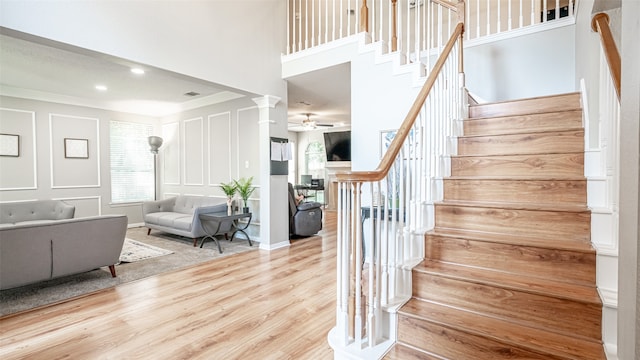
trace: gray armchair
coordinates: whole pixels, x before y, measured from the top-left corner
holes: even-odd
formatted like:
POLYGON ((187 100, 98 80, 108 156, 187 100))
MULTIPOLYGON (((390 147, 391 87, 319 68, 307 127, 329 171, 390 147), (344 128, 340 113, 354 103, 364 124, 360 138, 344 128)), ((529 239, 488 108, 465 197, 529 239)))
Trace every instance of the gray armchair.
POLYGON ((322 204, 315 202, 305 202, 298 205, 296 203, 296 198, 293 186, 290 182, 288 185, 289 193, 289 214, 290 218, 289 227, 289 231, 290 235, 303 236, 310 236, 319 232, 322 228, 322 204))

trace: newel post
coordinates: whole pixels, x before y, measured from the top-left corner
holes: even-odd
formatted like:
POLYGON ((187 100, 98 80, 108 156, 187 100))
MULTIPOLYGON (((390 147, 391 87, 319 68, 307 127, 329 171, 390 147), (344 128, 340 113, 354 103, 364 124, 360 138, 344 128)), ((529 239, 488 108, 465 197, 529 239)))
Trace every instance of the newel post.
POLYGON ((369 19, 368 13, 367 0, 363 0, 363 2, 360 11, 360 29, 359 27, 360 32, 368 32, 369 30, 369 26, 368 17, 369 19))

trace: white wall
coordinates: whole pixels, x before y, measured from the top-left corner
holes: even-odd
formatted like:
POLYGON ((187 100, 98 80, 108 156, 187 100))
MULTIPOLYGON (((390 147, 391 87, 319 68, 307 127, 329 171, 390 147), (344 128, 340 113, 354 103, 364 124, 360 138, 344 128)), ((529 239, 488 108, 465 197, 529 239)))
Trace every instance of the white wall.
POLYGON ((31 1, 3 0, 0 4, 0 25, 5 27, 168 70, 254 93, 286 97, 286 89, 281 77, 280 53, 284 53, 286 38, 286 5, 284 1, 270 0, 164 1, 31 1))
POLYGON ((564 93, 577 91, 578 87, 575 77, 575 26, 571 25, 558 28, 475 46, 465 47, 464 60, 467 87, 470 91, 486 101, 499 101, 564 93))
POLYGON ((364 53, 354 58, 351 65, 352 103, 352 134, 352 159, 351 166, 353 171, 374 170, 377 166, 381 158, 380 144, 381 130, 398 129, 421 88, 414 85, 415 78, 413 73, 394 75, 392 62, 386 62, 375 65, 373 53, 364 53))

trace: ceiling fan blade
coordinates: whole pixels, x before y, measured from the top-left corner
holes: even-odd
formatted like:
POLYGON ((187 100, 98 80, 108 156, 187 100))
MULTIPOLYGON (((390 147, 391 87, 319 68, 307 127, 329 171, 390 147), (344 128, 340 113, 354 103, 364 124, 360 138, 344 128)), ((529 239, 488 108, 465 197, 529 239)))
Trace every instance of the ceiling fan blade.
POLYGON ((316 126, 323 127, 332 127, 335 125, 331 124, 316 124, 316 126))

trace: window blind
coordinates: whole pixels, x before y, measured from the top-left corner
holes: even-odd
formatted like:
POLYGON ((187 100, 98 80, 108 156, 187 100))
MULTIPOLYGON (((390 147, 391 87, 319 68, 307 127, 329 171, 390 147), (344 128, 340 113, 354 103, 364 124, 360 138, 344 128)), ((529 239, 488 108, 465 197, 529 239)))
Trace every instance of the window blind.
POLYGON ((153 134, 153 126, 148 124, 125 122, 111 120, 110 126, 111 199, 112 203, 121 203, 145 201, 154 199, 154 183, 155 179, 154 168, 154 158, 149 149, 147 137, 153 134))

